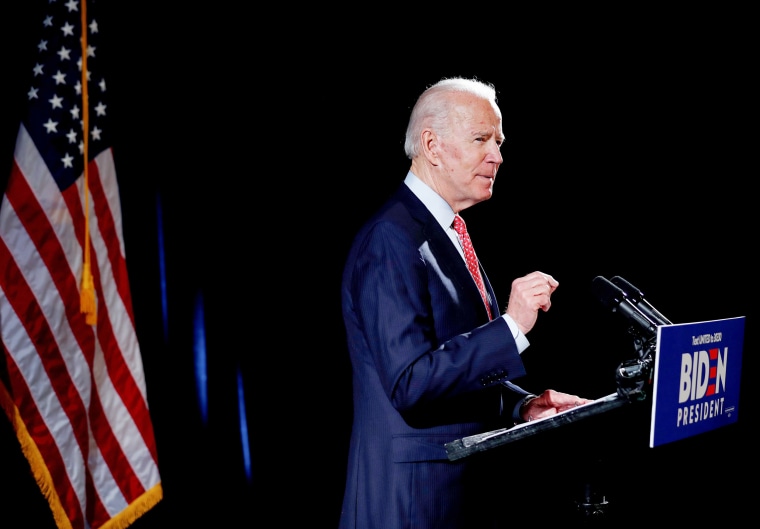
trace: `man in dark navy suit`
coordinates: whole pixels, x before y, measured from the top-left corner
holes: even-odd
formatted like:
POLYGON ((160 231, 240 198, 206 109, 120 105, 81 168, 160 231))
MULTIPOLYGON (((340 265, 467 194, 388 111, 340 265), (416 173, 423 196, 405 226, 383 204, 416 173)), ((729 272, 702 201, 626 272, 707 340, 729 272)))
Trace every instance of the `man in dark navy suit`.
POLYGON ((536 271, 513 281, 507 306, 502 314, 484 270, 476 263, 473 276, 466 265, 467 248, 452 224, 462 210, 492 197, 495 176, 503 160, 500 150, 503 141, 502 118, 493 86, 474 79, 446 78, 426 90, 414 105, 406 133, 405 150, 412 164, 402 186, 356 235, 345 266, 342 288, 342 306, 352 367, 354 412, 340 529, 482 529, 498 527, 505 508, 485 491, 487 459, 448 461, 445 444, 456 439, 555 414, 591 401, 551 389, 534 396, 511 381, 527 375, 520 355, 529 345, 526 335, 536 323, 539 310, 547 311, 558 283, 551 275, 536 271), (477 286, 478 271, 483 284, 483 292, 477 286))

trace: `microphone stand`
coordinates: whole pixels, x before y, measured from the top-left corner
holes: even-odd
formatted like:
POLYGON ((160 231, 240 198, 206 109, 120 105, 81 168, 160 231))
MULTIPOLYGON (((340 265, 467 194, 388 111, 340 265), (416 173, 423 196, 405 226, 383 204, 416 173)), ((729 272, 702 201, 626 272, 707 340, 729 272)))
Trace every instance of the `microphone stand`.
MULTIPOLYGON (((652 383, 654 358, 656 349, 656 335, 645 333, 635 326, 631 326, 627 331, 632 335, 634 348, 637 353, 638 358, 627 360, 621 363, 616 370, 616 376, 617 396, 629 402, 637 402, 644 401, 649 395, 649 389, 652 383)), ((580 501, 575 502, 577 512, 583 521, 584 525, 592 527, 609 522, 609 509, 610 505, 605 494, 599 490, 600 475, 603 471, 601 461, 597 460, 590 479, 585 482, 580 501)))
POLYGON ((632 327, 629 332, 634 335, 634 347, 638 354, 638 358, 625 361, 618 366, 616 373, 617 392, 620 396, 632 401, 644 400, 648 395, 648 389, 652 382, 654 357, 656 349, 656 336, 644 336, 632 327))

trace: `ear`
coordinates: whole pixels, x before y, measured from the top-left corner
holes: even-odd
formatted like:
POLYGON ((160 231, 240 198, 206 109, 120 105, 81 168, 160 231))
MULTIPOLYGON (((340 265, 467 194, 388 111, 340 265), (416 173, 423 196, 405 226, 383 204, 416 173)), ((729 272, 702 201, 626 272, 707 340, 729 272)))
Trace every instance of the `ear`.
POLYGON ((421 144, 423 153, 429 163, 435 166, 439 164, 438 150, 439 144, 438 138, 436 133, 430 129, 424 129, 421 133, 421 144))

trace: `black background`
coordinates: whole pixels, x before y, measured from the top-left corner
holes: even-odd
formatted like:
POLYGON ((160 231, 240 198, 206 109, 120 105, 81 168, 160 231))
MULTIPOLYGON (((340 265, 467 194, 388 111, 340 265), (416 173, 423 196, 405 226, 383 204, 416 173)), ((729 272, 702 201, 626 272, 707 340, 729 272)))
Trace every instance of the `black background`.
MULTIPOLYGON (((754 511, 735 474, 757 463, 748 427, 757 413, 749 401, 757 348, 754 186, 757 142, 754 38, 747 13, 728 10, 586 12, 573 8, 525 12, 490 6, 440 18, 411 13, 254 12, 242 6, 154 7, 119 2, 101 6, 100 30, 108 35, 110 112, 117 125, 114 153, 119 178, 128 266, 165 498, 132 525, 147 529, 188 522, 222 526, 233 521, 338 524, 351 416, 350 373, 340 312, 340 273, 353 233, 405 176, 409 163, 403 154, 403 136, 410 108, 423 88, 445 76, 475 76, 496 84, 507 139, 493 199, 464 213, 476 248, 503 305, 513 278, 537 269, 554 275, 560 283, 549 312, 540 316, 525 357, 533 391, 551 387, 595 398, 615 391, 614 368, 634 354, 622 321, 598 305, 590 290, 593 277, 621 275, 645 291, 649 300, 674 323, 747 316, 739 423, 671 445, 648 449, 646 418, 623 414, 497 450, 507 469, 557 513, 578 496, 575 487, 600 466, 611 507, 631 522, 670 512, 673 520, 719 513, 722 519, 738 519, 754 511), (203 296, 209 361, 209 421, 203 425, 198 409, 193 368, 193 307, 198 294, 203 296), (253 478, 245 480, 237 418, 236 371, 245 383, 253 478), (166 247, 169 335, 163 335, 158 260, 158 203, 166 247)), ((8 177, 43 2, 14 2, 2 7, 2 139, 3 179, 8 177)), ((2 421, 1 479, 11 486, 0 501, 0 526, 53 528, 52 518, 6 421, 2 421)))

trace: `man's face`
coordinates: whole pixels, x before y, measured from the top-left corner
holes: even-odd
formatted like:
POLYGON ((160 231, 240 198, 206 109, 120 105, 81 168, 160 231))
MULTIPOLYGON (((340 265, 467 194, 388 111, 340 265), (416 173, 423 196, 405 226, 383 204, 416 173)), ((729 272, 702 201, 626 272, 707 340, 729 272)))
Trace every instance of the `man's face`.
POLYGON ((501 123, 501 112, 487 101, 467 94, 462 94, 458 96, 449 118, 449 131, 439 137, 439 152, 438 183, 445 197, 456 212, 477 203, 491 198, 496 174, 503 160, 500 149, 504 139, 501 123))

